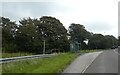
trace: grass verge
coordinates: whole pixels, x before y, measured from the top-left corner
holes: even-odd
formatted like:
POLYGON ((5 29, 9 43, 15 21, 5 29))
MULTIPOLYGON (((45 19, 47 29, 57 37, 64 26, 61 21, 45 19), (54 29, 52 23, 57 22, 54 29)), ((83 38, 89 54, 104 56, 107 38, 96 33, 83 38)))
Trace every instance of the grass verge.
POLYGON ((2 73, 58 73, 62 71, 68 64, 70 64, 71 61, 76 57, 77 57, 77 55, 73 53, 61 53, 63 54, 56 55, 52 57, 48 58, 44 58, 38 59, 39 58, 35 59, 27 60, 17 61, 9 63, 2 64, 2 73))
POLYGON ((80 53, 84 53, 95 52, 96 52, 101 50, 80 50, 80 53))
POLYGON ((23 56, 32 55, 32 53, 24 53, 18 52, 20 53, 1 53, 2 58, 8 58, 12 57, 23 56))

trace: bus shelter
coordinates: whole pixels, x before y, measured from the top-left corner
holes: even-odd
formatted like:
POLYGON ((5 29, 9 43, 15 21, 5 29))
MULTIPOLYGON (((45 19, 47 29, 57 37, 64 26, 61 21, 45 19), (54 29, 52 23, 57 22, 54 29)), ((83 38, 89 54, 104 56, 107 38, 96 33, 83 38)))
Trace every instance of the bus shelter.
POLYGON ((70 51, 73 52, 78 52, 80 50, 80 46, 81 44, 76 41, 72 41, 71 43, 70 41, 70 51))

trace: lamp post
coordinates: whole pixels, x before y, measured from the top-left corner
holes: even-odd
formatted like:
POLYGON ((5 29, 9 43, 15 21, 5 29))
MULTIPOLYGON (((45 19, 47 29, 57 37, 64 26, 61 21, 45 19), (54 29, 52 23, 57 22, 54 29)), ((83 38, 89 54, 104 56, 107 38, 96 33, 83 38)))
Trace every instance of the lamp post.
POLYGON ((43 54, 45 54, 45 40, 44 38, 44 43, 43 50, 43 54))
POLYGON ((71 38, 71 36, 67 36, 68 40, 72 39, 71 38))
POLYGON ((45 54, 45 36, 44 32, 42 32, 43 44, 43 54, 45 54))
POLYGON ((71 36, 69 36, 71 35, 67 36, 67 38, 69 41, 70 46, 70 50, 71 52, 73 48, 74 48, 71 40, 71 36))

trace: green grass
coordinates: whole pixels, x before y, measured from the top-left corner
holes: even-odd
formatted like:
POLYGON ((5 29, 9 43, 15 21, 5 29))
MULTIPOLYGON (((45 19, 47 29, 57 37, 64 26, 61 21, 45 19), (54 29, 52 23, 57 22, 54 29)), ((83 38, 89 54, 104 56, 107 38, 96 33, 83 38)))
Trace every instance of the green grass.
POLYGON ((63 54, 56 55, 52 57, 48 58, 42 58, 40 59, 36 58, 38 59, 25 60, 13 62, 4 64, 2 64, 2 72, 5 73, 58 73, 62 71, 68 64, 70 64, 71 61, 76 57, 77 57, 77 55, 73 53, 61 53, 63 54))
POLYGON ((95 52, 99 50, 80 50, 81 53, 84 53, 95 52))
POLYGON ((24 53, 18 52, 20 53, 2 53, 0 56, 2 56, 2 58, 8 58, 12 57, 23 56, 32 55, 32 53, 24 53))

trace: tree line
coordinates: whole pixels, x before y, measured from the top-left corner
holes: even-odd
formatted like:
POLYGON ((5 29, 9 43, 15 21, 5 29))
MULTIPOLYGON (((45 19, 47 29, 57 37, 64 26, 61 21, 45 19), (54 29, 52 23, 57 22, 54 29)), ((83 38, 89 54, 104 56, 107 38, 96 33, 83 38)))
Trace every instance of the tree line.
POLYGON ((118 38, 117 40, 114 36, 110 35, 103 36, 102 34, 93 34, 93 33, 86 30, 84 26, 84 25, 72 23, 67 30, 64 26, 59 20, 54 17, 48 16, 43 16, 38 19, 38 18, 31 19, 30 17, 28 18, 24 18, 19 21, 19 23, 18 25, 15 21, 11 21, 9 18, 1 17, 0 17, 2 21, 0 21, 0 23, 2 30, 2 51, 5 52, 22 52, 39 53, 43 53, 43 46, 44 46, 43 42, 45 41, 45 46, 46 54, 48 51, 48 53, 53 49, 58 49, 61 51, 62 51, 66 52, 70 50, 70 41, 76 41, 80 43, 81 43, 81 49, 102 49, 111 48, 111 46, 119 44, 118 43, 118 38), (88 40, 88 43, 85 43, 86 40, 88 40), (68 39, 68 37, 69 36, 72 38, 68 39))

